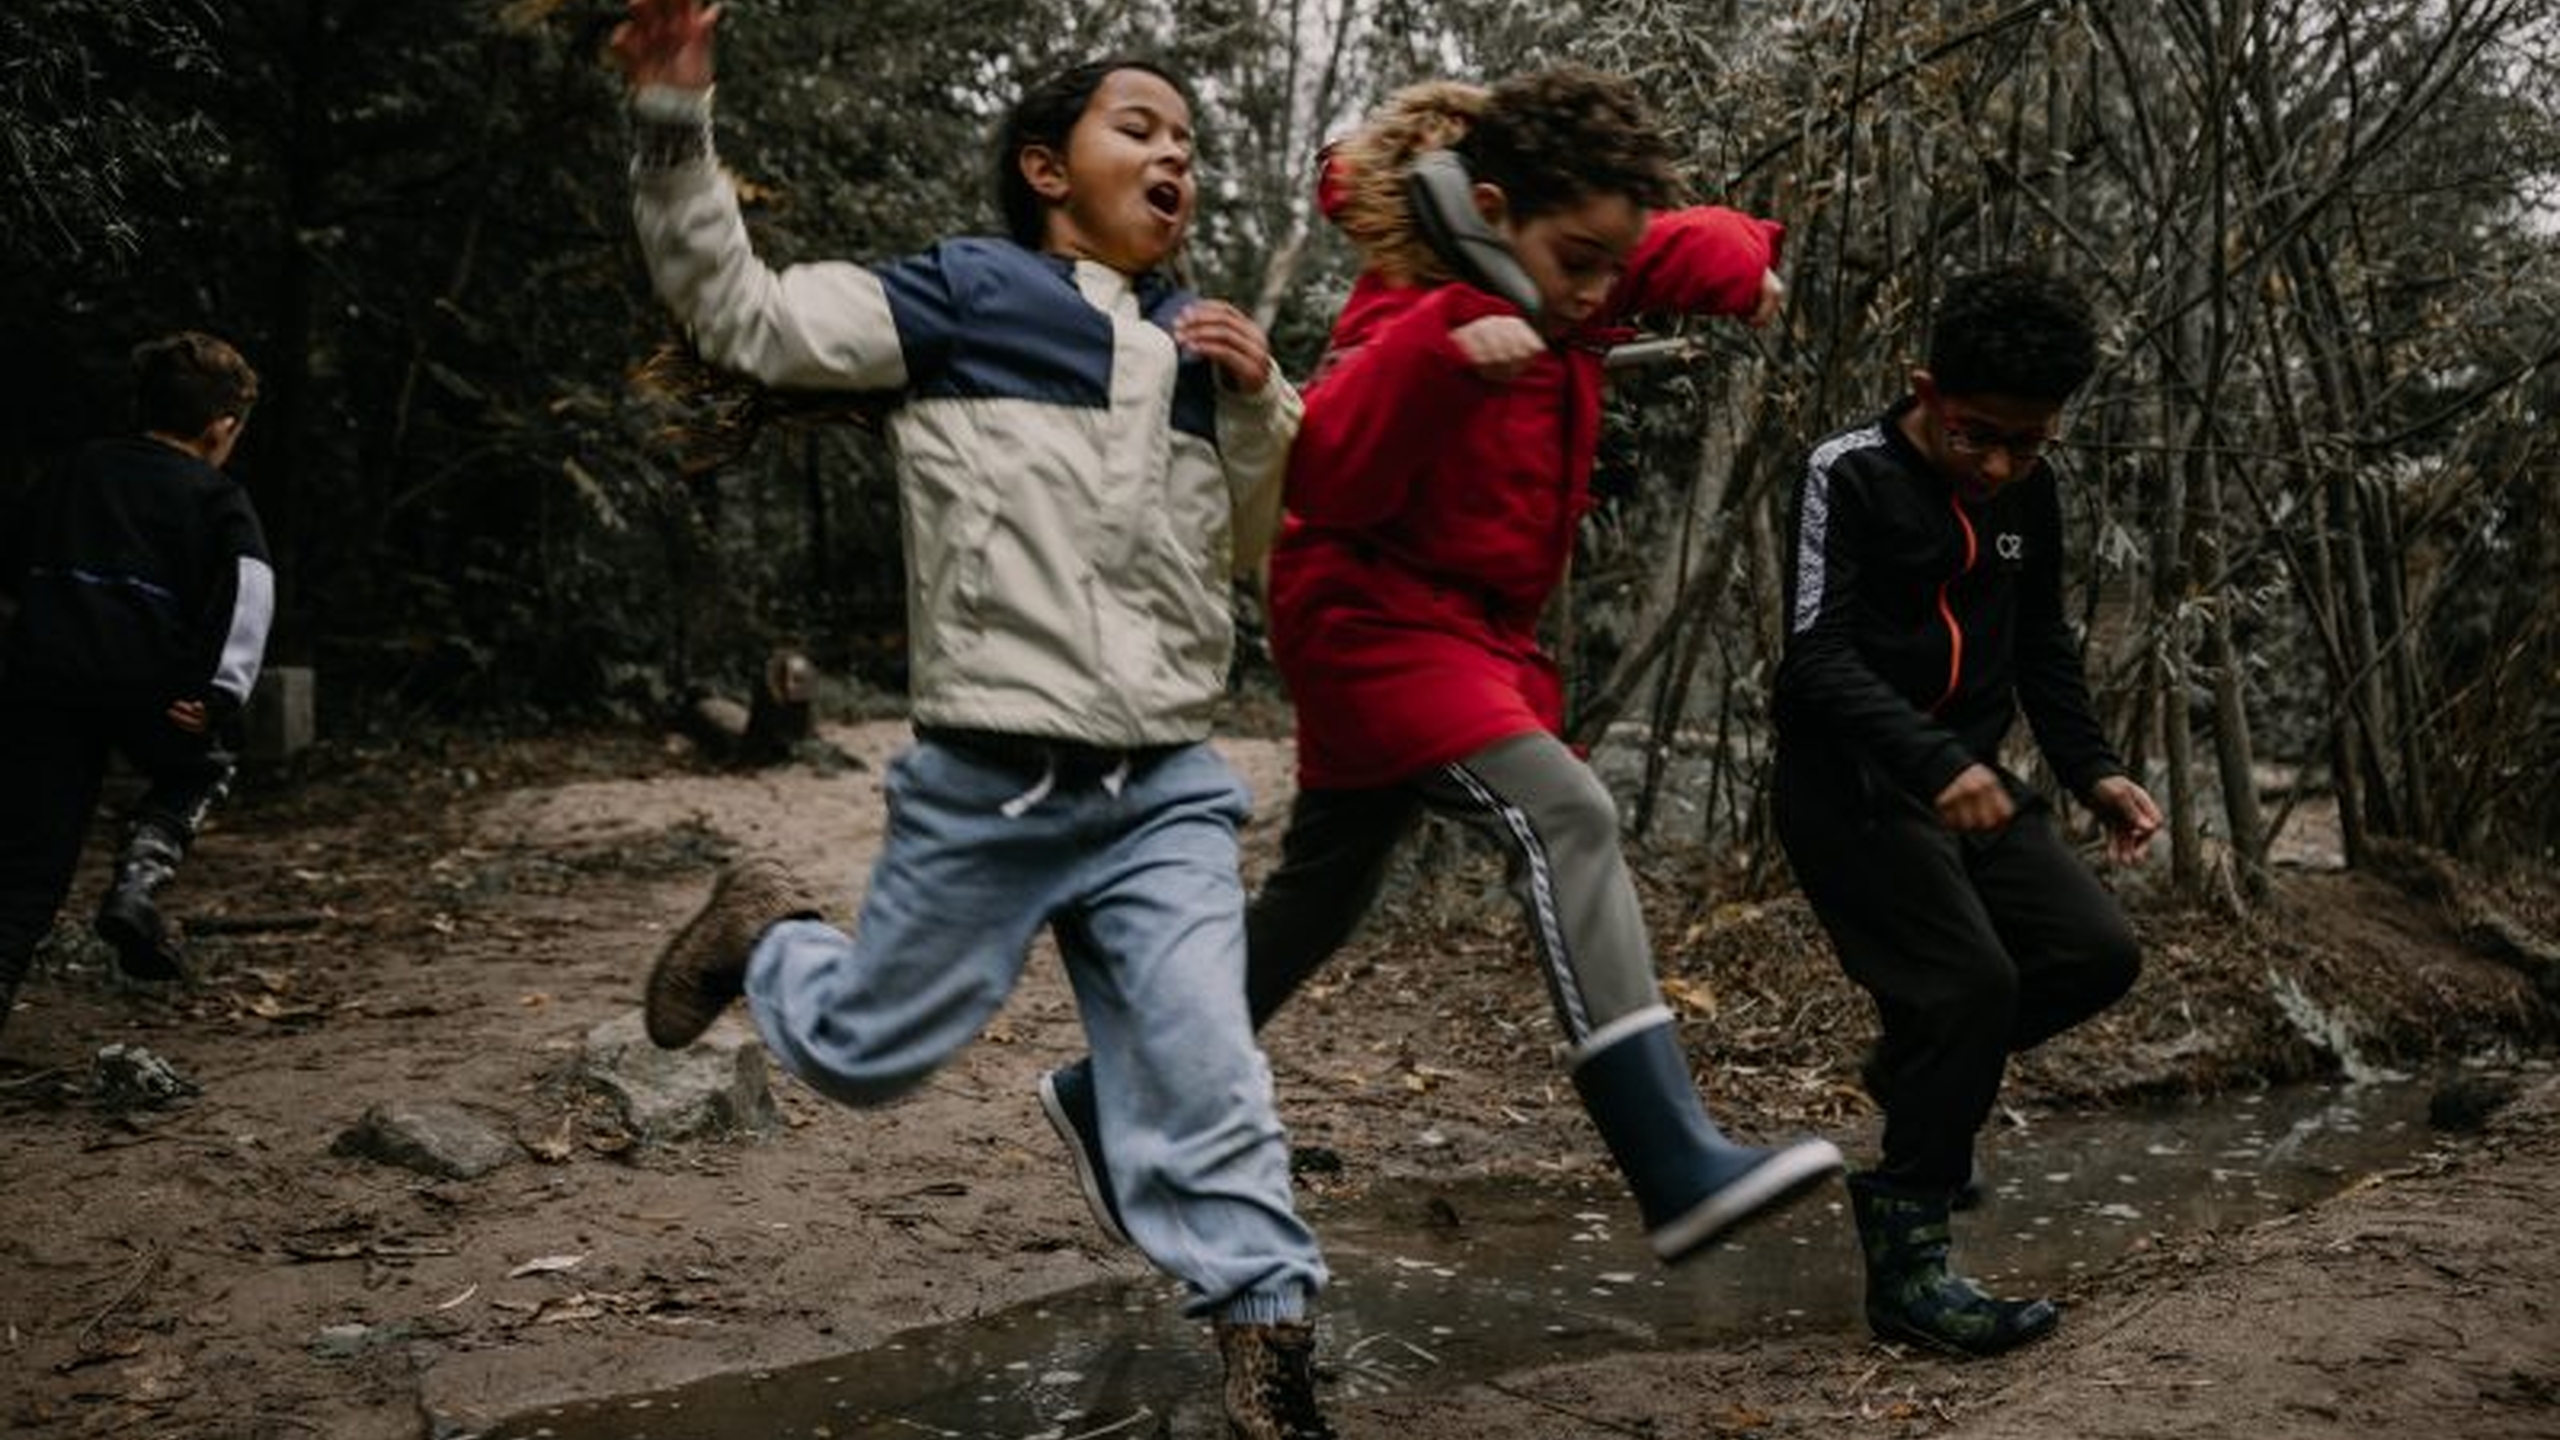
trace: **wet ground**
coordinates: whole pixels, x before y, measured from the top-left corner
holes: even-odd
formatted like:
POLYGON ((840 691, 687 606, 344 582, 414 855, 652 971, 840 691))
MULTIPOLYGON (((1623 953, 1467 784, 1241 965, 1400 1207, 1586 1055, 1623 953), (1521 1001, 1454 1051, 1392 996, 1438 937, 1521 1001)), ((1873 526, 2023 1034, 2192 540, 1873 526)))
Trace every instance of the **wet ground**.
MULTIPOLYGON (((1698 1349, 1780 1334, 1858 1334, 1861 1325, 1854 1238, 1841 1200, 1822 1196, 1676 1270, 1656 1266, 1617 1197, 1569 1189, 1485 1183, 1388 1193, 1317 1215, 1336 1274, 1320 1319, 1331 1395, 1339 1402, 1447 1389, 1508 1373, 1629 1351, 1698 1349)), ((525 1415, 487 1431, 487 1440, 907 1440, 920 1436, 1075 1440, 1103 1436, 1214 1435, 1214 1361, 1166 1288, 1149 1282, 1093 1285, 974 1321, 912 1331, 862 1355, 525 1415)), ((2100 1116, 2055 1118, 1996 1133, 1985 1149, 1986 1205, 1958 1223, 1960 1258, 1988 1286, 2012 1293, 2039 1292, 2182 1235, 2241 1227, 2321 1200, 2365 1174, 2410 1163, 2437 1141, 2425 1123, 2431 1084, 2406 1081, 2284 1088, 2100 1116)))
MULTIPOLYGON (((856 1114, 782 1081, 776 1133, 665 1146, 642 1143, 576 1075, 588 1036, 631 1015, 639 973, 727 858, 784 856, 848 905, 880 830, 879 773, 906 732, 885 722, 829 731, 860 765, 718 772, 637 736, 487 746, 455 738, 325 754, 291 786, 236 796, 173 896, 199 968, 190 987, 124 988, 73 952, 37 972, 0 1042, 0 1433, 29 1440, 434 1440, 580 1425, 622 1437, 708 1420, 760 1436, 1214 1434, 1205 1344, 1142 1262, 1096 1236, 1033 1098, 1037 1074, 1083 1048, 1070 992, 1045 955, 985 1035, 904 1104, 856 1114), (437 1178, 338 1152, 337 1141, 375 1105, 459 1105, 521 1146, 519 1160, 473 1181, 437 1178), (102 1052, 140 1045, 189 1082, 179 1098, 127 1104, 90 1083, 102 1052)), ((2560 1099, 2524 1142, 2355 1184, 2364 1161, 2320 1148, 2355 1126, 2419 1156, 2433 1144, 2369 1108, 2291 1110, 2292 1079, 2422 1069, 2454 1055, 2552 1052, 2560 1026, 2534 983, 2474 936, 2467 878, 2414 890, 2382 874, 2288 871, 2251 915, 2159 894, 2156 879, 2113 872, 2149 952, 2144 979, 2120 1006, 2014 1065, 1987 1152, 1996 1204, 1959 1232, 1968 1264, 2013 1285, 2056 1283, 2074 1308, 2061 1336, 2015 1362, 1959 1367, 1873 1345, 1856 1328, 1846 1219, 1823 1207, 1669 1276, 1655 1271, 1554 1052, 1552 1023, 1491 859, 1425 840, 1412 847, 1413 884, 1265 1034, 1293 1142, 1336 1163, 1301 1186, 1342 1272, 1322 1320, 1346 1440, 1774 1440, 2006 1434, 2328 1440, 2347 1417, 2377 1433, 2559 1435, 2560 1341, 2546 1297, 2559 1266, 2560 1099), (2167 1214, 2149 1177, 2177 1171, 2214 1204, 2340 1189, 2337 1199, 2233 1231, 2252 1210, 2167 1214), (2236 1099, 2110 1131, 2133 1096, 2210 1091, 2236 1099), (2249 1158, 2300 1156, 2308 1192, 2265 1183, 2249 1158), (2086 1251, 2048 1262, 2025 1247, 2058 1237, 2086 1251)), ((1864 1155, 1875 1118, 1853 1075, 1873 1022, 1800 901, 1720 892, 1709 857, 1657 850, 1640 871, 1666 992, 1717 1112, 1745 1136, 1819 1132, 1864 1155)), ((1226 746, 1262 800, 1246 866, 1268 866, 1289 798, 1285 740, 1226 746)), ((2537 883, 2488 894, 2537 935, 2560 934, 2560 888, 2537 883)), ((103 877, 104 827, 69 913, 83 915, 103 877)))

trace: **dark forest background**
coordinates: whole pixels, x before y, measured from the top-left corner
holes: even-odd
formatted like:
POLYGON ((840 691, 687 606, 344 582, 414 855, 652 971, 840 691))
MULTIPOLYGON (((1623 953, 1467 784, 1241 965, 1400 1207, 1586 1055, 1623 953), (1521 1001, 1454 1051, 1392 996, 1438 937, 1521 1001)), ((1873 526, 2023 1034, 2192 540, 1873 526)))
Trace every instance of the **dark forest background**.
MULTIPOLYGON (((1206 177, 1196 279, 1264 316, 1288 369, 1303 375, 1349 279, 1346 247, 1309 213, 1313 150, 1398 83, 1576 58, 1636 75, 1684 150, 1692 192, 1786 220, 1791 310, 1770 333, 1702 325, 1679 357, 1624 371, 1576 581, 1552 621, 1574 677, 1575 730, 1618 750, 1634 827, 1761 853, 1764 683, 1774 662, 1785 502, 1809 440, 1874 412, 1897 392, 1938 281, 1963 267, 2031 255, 2081 275, 2106 311, 2105 365, 2074 414, 2066 451, 2079 613, 2113 727, 2171 808, 2174 879, 2245 900, 2302 796, 2334 797, 2350 860, 2410 842, 2496 863, 2547 865, 2560 835, 2560 438, 2560 24, 2547 0, 2048 0, 2011 4, 1161 0, 735 0, 723 29, 720 141, 770 257, 885 257, 989 222, 984 133, 1027 73, 1088 54, 1132 49, 1169 59, 1196 87, 1206 177)), ((317 669, 327 733, 397 736, 431 725, 657 724, 700 688, 742 688, 776 645, 809 652, 841 705, 887 704, 899 685, 901 579, 886 456, 864 426, 770 420, 735 454, 702 443, 736 413, 634 383, 673 332, 647 291, 629 232, 620 90, 597 56, 620 7, 595 0, 16 0, 0 13, 1 493, 66 442, 122 427, 122 358, 147 333, 197 325, 241 343, 267 390, 236 466, 266 517, 284 591, 273 660, 317 669)))

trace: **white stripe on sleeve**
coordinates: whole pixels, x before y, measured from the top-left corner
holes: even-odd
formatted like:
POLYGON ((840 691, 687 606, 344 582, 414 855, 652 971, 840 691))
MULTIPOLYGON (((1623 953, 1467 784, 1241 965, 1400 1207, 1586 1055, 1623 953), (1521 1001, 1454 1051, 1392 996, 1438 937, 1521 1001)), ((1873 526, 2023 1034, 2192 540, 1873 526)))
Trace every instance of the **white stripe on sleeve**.
POLYGON ((1814 451, 1808 462, 1808 475, 1801 502, 1796 545, 1797 589, 1790 634, 1802 634, 1820 619, 1827 576, 1826 552, 1830 514, 1830 470, 1843 454, 1884 444, 1881 426, 1870 426, 1832 438, 1814 451))
POLYGON ((237 560, 237 583, 230 627, 212 681, 213 688, 225 692, 245 704, 258 676, 275 606, 275 586, 272 568, 264 561, 244 554, 237 560))

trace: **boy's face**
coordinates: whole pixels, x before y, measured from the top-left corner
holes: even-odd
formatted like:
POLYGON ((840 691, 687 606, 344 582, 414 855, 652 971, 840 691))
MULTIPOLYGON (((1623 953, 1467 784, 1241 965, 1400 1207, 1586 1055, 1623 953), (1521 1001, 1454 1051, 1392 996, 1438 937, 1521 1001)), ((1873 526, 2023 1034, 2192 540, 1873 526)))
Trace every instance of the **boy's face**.
POLYGON ((2046 448, 2057 438, 2062 405, 2046 400, 1995 393, 1954 395, 1941 392, 1926 369, 1912 373, 1912 389, 1917 402, 1905 431, 1966 501, 1981 502, 2036 469, 2046 448))
POLYGON ((1027 146, 1016 160, 1033 189, 1049 204, 1044 249, 1102 262, 1131 275, 1158 268, 1181 245, 1196 202, 1190 111, 1177 89, 1164 79, 1146 71, 1123 69, 1106 76, 1067 138, 1064 155, 1046 146, 1027 146))
POLYGON ((1475 189, 1479 209, 1508 242, 1520 264, 1538 288, 1540 299, 1539 327, 1551 337, 1564 334, 1591 319, 1623 275, 1626 259, 1645 232, 1650 214, 1627 195, 1614 193, 1592 194, 1559 209, 1521 222, 1510 218, 1504 193, 1498 186, 1480 183, 1475 189))

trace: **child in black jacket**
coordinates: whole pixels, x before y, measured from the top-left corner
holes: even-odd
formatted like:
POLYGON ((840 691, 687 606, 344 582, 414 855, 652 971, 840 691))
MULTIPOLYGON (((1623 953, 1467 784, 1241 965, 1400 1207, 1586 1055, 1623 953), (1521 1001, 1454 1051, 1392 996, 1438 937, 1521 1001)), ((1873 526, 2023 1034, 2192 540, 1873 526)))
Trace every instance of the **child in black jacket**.
POLYGON ((1787 642, 1776 686, 1776 826, 1798 880, 1851 978, 1873 995, 1883 1029, 1863 1076, 1885 1115, 1882 1161, 1849 1181, 1867 1263, 1867 1317, 1878 1334, 1971 1353, 1994 1353, 2049 1333, 2059 1317, 2049 1301, 1994 1300, 1946 1268, 1948 1210, 1970 1182, 1975 1134, 1989 1115, 2008 1057, 2070 1028, 2126 993, 2139 970, 2137 944, 2119 905, 2069 850, 2041 799, 1998 765, 2002 741, 2021 710, 2058 778, 2106 824, 2114 859, 2135 861, 2161 822, 2153 799, 2127 774, 2093 717, 2078 646, 2063 615, 2058 480, 2042 459, 2066 401, 2095 368, 2093 324, 2077 292, 2053 278, 2013 269, 1953 282, 1934 320, 1927 366, 1884 417, 1818 444, 1796 498, 1787 642))
POLYGON ((15 604, 0 671, 0 898, 0 1024, 69 887, 111 750, 120 751, 148 778, 95 926, 135 978, 178 979, 180 960, 154 903, 233 773, 225 736, 256 680, 273 611, 274 584, 258 519, 245 491, 223 473, 257 396, 257 376, 234 348, 211 335, 184 331, 141 344, 132 355, 138 434, 85 445, 44 476, 0 531, 0 587, 15 604))

